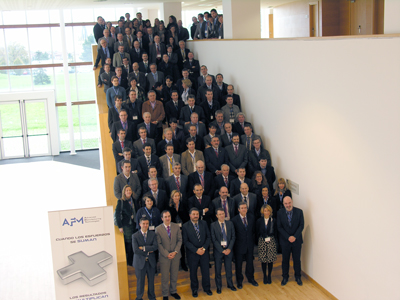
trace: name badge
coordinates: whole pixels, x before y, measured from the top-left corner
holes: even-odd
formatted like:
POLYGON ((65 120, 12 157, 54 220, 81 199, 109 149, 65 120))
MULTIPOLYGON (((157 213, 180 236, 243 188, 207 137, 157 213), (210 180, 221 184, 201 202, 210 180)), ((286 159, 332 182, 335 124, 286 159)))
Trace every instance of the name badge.
POLYGON ((137 83, 137 86, 140 86, 140 83, 137 83))
POLYGON ((214 116, 210 116, 210 119, 213 120, 214 118, 214 116))
POLYGON ((154 231, 155 230, 155 226, 149 226, 149 230, 154 231))
POLYGON ((134 120, 138 120, 138 116, 132 116, 133 121, 134 120))
POLYGON ((226 247, 227 245, 227 241, 221 241, 221 245, 222 247, 226 247))
POLYGON ((177 223, 177 224, 181 229, 182 227, 182 223, 177 223))
POLYGON ((270 237, 266 237, 268 238, 265 238, 265 242, 270 242, 270 237))
POLYGON ((157 58, 161 58, 161 54, 157 54, 157 58))
POLYGON ((229 121, 230 123, 234 123, 235 119, 230 119, 229 121))
POLYGON ((147 74, 149 73, 145 73, 145 76, 149 75, 147 74))
POLYGON ((205 209, 203 209, 203 215, 205 215, 205 209))

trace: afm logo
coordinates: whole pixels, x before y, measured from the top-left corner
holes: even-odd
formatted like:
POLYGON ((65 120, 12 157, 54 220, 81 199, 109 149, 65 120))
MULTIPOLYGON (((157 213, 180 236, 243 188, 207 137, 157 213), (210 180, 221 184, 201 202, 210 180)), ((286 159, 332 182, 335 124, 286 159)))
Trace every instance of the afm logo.
POLYGON ((84 224, 83 219, 83 217, 79 218, 81 219, 74 218, 70 218, 72 219, 68 222, 68 221, 69 220, 65 219, 62 225, 63 227, 64 225, 73 226, 75 222, 76 223, 80 223, 84 224))

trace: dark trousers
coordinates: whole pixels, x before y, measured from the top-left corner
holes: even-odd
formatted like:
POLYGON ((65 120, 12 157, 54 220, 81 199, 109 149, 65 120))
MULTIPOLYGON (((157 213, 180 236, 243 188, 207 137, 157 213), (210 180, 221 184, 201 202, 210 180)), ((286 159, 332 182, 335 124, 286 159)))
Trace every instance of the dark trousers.
POLYGON ((187 256, 188 264, 190 271, 190 275, 191 287, 192 291, 194 290, 198 290, 199 285, 197 275, 197 271, 199 264, 201 269, 202 281, 202 286, 204 291, 210 290, 210 285, 209 262, 209 254, 207 250, 203 255, 199 255, 190 251, 187 251, 187 256))
POLYGON ((251 249, 247 249, 247 251, 245 254, 241 254, 235 253, 235 260, 236 260, 235 264, 236 278, 237 284, 242 284, 244 277, 242 273, 242 265, 244 258, 246 262, 246 265, 245 274, 249 282, 250 281, 254 279, 254 274, 253 253, 253 246, 251 249))
POLYGON ((185 247, 182 242, 181 251, 181 267, 186 267, 186 254, 185 247))
POLYGON ((145 264, 144 268, 140 270, 136 269, 135 270, 137 281, 136 299, 140 299, 143 297, 145 285, 145 279, 147 273, 148 285, 148 298, 151 300, 156 299, 155 293, 154 290, 154 286, 155 268, 152 267, 148 261, 146 261, 145 264))
POLYGON ((233 286, 232 275, 232 261, 233 255, 232 251, 229 255, 225 255, 222 253, 218 253, 214 250, 215 268, 215 280, 217 288, 222 288, 222 278, 221 274, 222 268, 222 262, 224 262, 226 275, 227 282, 227 286, 229 287, 233 286))
POLYGON ((296 241, 294 243, 290 243, 287 241, 283 241, 281 242, 282 250, 282 274, 283 278, 289 278, 289 272, 290 254, 292 254, 293 261, 295 274, 295 278, 300 278, 301 276, 301 259, 300 261, 301 253, 301 249, 302 245, 300 242, 296 241))

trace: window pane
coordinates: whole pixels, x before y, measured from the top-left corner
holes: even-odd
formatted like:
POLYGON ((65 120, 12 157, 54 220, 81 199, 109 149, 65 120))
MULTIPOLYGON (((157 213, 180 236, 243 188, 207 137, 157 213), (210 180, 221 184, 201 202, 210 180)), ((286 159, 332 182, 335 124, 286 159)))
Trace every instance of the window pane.
POLYGON ((57 67, 59 68, 54 68, 55 70, 55 74, 56 94, 56 102, 66 102, 65 90, 65 86, 63 68, 61 67, 57 67))
POLYGON ((49 18, 48 11, 41 10, 39 11, 35 11, 27 10, 26 12, 27 20, 27 24, 45 24, 49 23, 49 18))
POLYGON ((74 36, 75 52, 76 55, 75 60, 77 62, 85 62, 92 61, 92 44, 95 44, 94 35, 93 36, 92 26, 76 26, 78 27, 73 27, 74 36))
POLYGON ((71 10, 69 9, 65 9, 64 12, 64 22, 67 23, 71 23, 72 21, 71 10))
POLYGON ((104 8, 94 9, 94 15, 95 19, 93 21, 97 22, 97 17, 100 16, 104 18, 107 23, 107 21, 111 21, 111 22, 116 20, 115 12, 115 8, 113 7, 106 7, 108 8, 104 8))
POLYGON ((16 69, 14 70, 10 70, 11 89, 14 91, 21 90, 27 90, 32 89, 31 69, 16 69))
MULTIPOLYGON (((78 80, 78 93, 79 101, 92 100, 96 99, 95 98, 95 84, 92 66, 80 66, 76 68, 78 80)), ((72 90, 72 85, 71 88, 72 90)))
POLYGON ((63 57, 62 44, 61 39, 60 28, 56 27, 52 27, 51 30, 51 40, 53 47, 53 63, 62 63, 63 61, 63 57))
POLYGON ((10 87, 8 77, 8 72, 10 71, 5 70, 1 70, 0 73, 0 92, 6 92, 10 90, 10 87))
POLYGON ((73 32, 73 28, 71 27, 66 27, 65 29, 66 39, 68 58, 68 62, 75 62, 74 45, 74 38, 72 32, 73 32))
POLYGON ((94 21, 93 13, 93 9, 73 9, 72 12, 72 22, 76 23, 83 22, 89 22, 94 21))
POLYGON ((98 134, 97 123, 97 112, 95 104, 90 104, 88 105, 82 105, 78 106, 80 115, 80 128, 82 143, 82 149, 94 148, 98 148, 99 146, 98 134))
POLYGON ((26 24, 26 22, 25 11, 3 11, 3 19, 4 25, 11 25, 22 24, 26 24))
POLYGON ((48 64, 52 63, 52 56, 51 49, 50 28, 29 28, 28 31, 30 51, 31 56, 32 60, 32 64, 48 64))
POLYGON ((0 30, 0 66, 8 65, 7 64, 5 49, 4 36, 3 30, 0 30))
POLYGON ((76 77, 75 73, 76 71, 76 67, 69 67, 69 79, 70 91, 71 101, 78 101, 77 94, 77 90, 76 77))
POLYGON ((3 22, 2 14, 0 12, 0 25, 4 25, 3 22))
POLYGON ((23 28, 21 29, 9 29, 5 30, 5 34, 6 38, 8 54, 8 65, 24 65, 30 63, 28 44, 27 30, 23 28))
POLYGON ((35 90, 44 89, 54 89, 54 81, 53 68, 39 68, 35 69, 32 69, 33 73, 33 80, 34 88, 35 90))
MULTIPOLYGON (((131 12, 131 20, 133 19, 132 14, 132 9, 127 7, 116 7, 116 19, 112 21, 118 21, 121 16, 125 17, 125 13, 129 12, 130 14, 131 12)), ((133 16, 136 17, 136 16, 137 15, 133 16)))
POLYGON ((59 11, 57 10, 51 10, 49 11, 50 19, 50 23, 60 23, 59 11))
POLYGON ((61 148, 60 146, 61 151, 69 151, 70 149, 69 137, 68 124, 67 111, 67 107, 65 106, 61 106, 63 107, 57 107, 58 118, 59 128, 59 134, 60 142, 61 148))

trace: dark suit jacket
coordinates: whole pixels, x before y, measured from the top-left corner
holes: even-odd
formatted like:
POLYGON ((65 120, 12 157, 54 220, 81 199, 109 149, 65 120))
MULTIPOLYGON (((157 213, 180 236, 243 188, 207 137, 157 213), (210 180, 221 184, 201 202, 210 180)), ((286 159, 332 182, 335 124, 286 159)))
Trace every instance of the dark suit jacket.
POLYGON ((161 61, 158 66, 158 69, 162 72, 163 72, 165 79, 167 76, 171 76, 172 77, 174 82, 176 82, 177 78, 179 77, 179 73, 178 69, 176 65, 170 62, 167 64, 163 61, 161 61))
MULTIPOLYGON (((231 197, 233 197, 240 193, 240 187, 241 183, 239 179, 236 176, 236 178, 232 180, 229 191, 231 197)), ((251 190, 252 183, 250 178, 245 177, 245 184, 246 182, 251 190)))
MULTIPOLYGON (((156 206, 160 212, 160 214, 163 210, 167 210, 169 205, 169 198, 165 190, 163 190, 159 188, 158 190, 156 202, 155 208, 156 206)), ((150 191, 146 192, 146 194, 144 193, 143 192, 143 196, 147 194, 148 195, 154 196, 153 195, 152 193, 150 189, 150 191)))
MULTIPOLYGON (((267 166, 266 169, 266 176, 265 176, 267 180, 269 186, 269 190, 273 193, 273 183, 275 182, 276 178, 274 170, 274 167, 270 166, 267 166)), ((261 171, 261 169, 259 165, 258 166, 256 169, 261 171)))
POLYGON ((233 254, 232 250, 235 243, 236 238, 235 233, 235 229, 233 223, 230 221, 225 221, 225 229, 227 241, 227 247, 222 249, 221 242, 223 239, 222 234, 221 227, 218 221, 216 221, 211 224, 211 234, 212 240, 214 247, 214 255, 218 255, 223 256, 225 255, 221 252, 226 249, 230 249, 232 251, 229 255, 233 256, 233 254))
MULTIPOLYGON (((157 145, 157 154, 160 158, 162 156, 166 153, 165 151, 165 147, 166 143, 167 143, 165 139, 162 139, 157 145)), ((180 143, 176 140, 172 139, 172 143, 174 147, 174 153, 176 154, 180 154, 181 147, 180 143)))
POLYGON ((239 144, 238 151, 238 155, 236 155, 234 149, 234 144, 230 145, 225 148, 227 152, 228 156, 228 163, 230 167, 230 171, 233 175, 234 174, 236 169, 240 167, 244 167, 245 168, 247 166, 248 158, 247 150, 244 145, 239 144))
MULTIPOLYGON (((147 133, 147 137, 155 140, 156 142, 159 138, 159 137, 157 129, 157 125, 152 123, 150 123, 150 132, 147 133)), ((145 123, 144 122, 137 125, 137 129, 139 129, 141 127, 146 127, 145 123)))
MULTIPOLYGON (((124 47, 124 52, 129 54, 130 50, 128 42, 125 39, 124 41, 123 39, 122 44, 124 47)), ((114 44, 114 53, 116 53, 120 50, 117 48, 121 45, 119 41, 117 39, 114 44)), ((131 63, 130 65, 132 65, 131 63)), ((130 59, 130 56, 129 57, 130 59)))
MULTIPOLYGON (((182 40, 186 42, 189 38, 189 33, 187 28, 181 27, 180 29, 178 26, 177 30, 178 36, 178 40, 180 41, 182 40)), ((188 50, 189 53, 189 49, 185 49, 188 50)))
MULTIPOLYGON (((205 78, 204 76, 199 74, 199 75, 196 79, 197 84, 198 88, 199 90, 200 88, 201 87, 205 85, 205 78)), ((215 76, 210 74, 206 75, 212 77, 212 84, 215 85, 216 83, 215 76)))
MULTIPOLYGON (((251 143, 250 141, 251 149, 253 149, 254 148, 252 144, 253 139, 258 138, 260 139, 261 143, 261 147, 263 147, 263 145, 262 140, 260 136, 253 133, 251 137, 251 143)), ((240 136, 240 143, 246 146, 247 149, 249 148, 246 145, 247 139, 246 135, 244 134, 240 136)))
MULTIPOLYGON (((203 195, 207 195, 210 199, 213 199, 215 191, 215 187, 214 176, 209 172, 205 171, 204 174, 204 190, 203 195)), ((188 191, 189 196, 193 196, 194 195, 193 191, 195 183, 196 184, 201 184, 200 178, 198 172, 194 172, 188 175, 189 182, 189 186, 188 191)))
MULTIPOLYGON (((237 213, 235 202, 231 197, 228 197, 227 199, 228 207, 228 211, 230 219, 231 220, 237 213)), ((213 220, 216 221, 217 219, 216 214, 216 210, 219 208, 223 208, 222 206, 222 202, 220 197, 218 197, 212 200, 212 207, 213 213, 212 211, 213 220)))
POLYGON ((136 62, 138 63, 142 62, 142 55, 144 51, 142 50, 144 49, 139 48, 139 53, 138 51, 137 53, 135 48, 132 48, 129 52, 131 58, 131 62, 132 64, 136 62))
POLYGON ((225 184, 225 181, 222 174, 219 174, 214 178, 216 186, 215 197, 218 197, 220 188, 224 186, 227 187, 228 191, 228 193, 230 193, 230 189, 232 181, 235 179, 235 176, 229 174, 228 177, 228 185, 225 184))
POLYGON ((175 223, 179 223, 178 218, 177 219, 178 215, 183 224, 182 225, 190 220, 188 212, 189 211, 187 207, 187 201, 181 201, 179 206, 178 211, 177 211, 175 207, 171 207, 171 206, 168 208, 171 214, 171 221, 175 223))
POLYGON ((112 124, 120 120, 119 116, 119 112, 114 108, 116 107, 111 107, 113 108, 109 108, 108 113, 108 122, 109 132, 111 132, 112 124))
MULTIPOLYGON (((138 157, 138 164, 140 165, 142 172, 142 180, 146 180, 148 176, 148 166, 146 158, 144 155, 142 155, 138 157)), ((159 159, 156 155, 152 154, 151 155, 151 159, 150 164, 151 166, 155 166, 157 170, 157 174, 162 174, 162 168, 159 159)))
POLYGON ((222 127, 221 129, 217 121, 214 118, 214 122, 213 120, 209 125, 209 127, 211 123, 212 124, 217 128, 216 135, 221 135, 225 134, 224 126, 225 122, 224 121, 221 127, 222 127))
MULTIPOLYGON (((132 158, 132 156, 130 161, 131 163, 131 170, 132 174, 137 174, 140 179, 142 175, 141 169, 136 158, 132 158)), ((117 172, 119 175, 122 171, 123 160, 121 160, 117 165, 117 172)))
POLYGON ((213 100, 211 109, 207 101, 202 102, 200 105, 203 109, 206 119, 206 125, 207 125, 215 120, 215 112, 220 109, 219 102, 215 100, 213 100))
MULTIPOLYGON (((178 128, 176 128, 176 130, 175 134, 173 138, 177 140, 181 145, 186 143, 187 142, 183 140, 184 138, 184 133, 182 129, 178 128)), ((181 150, 183 147, 182 145, 181 150)))
MULTIPOLYGON (((242 136, 244 134, 244 130, 240 124, 241 123, 235 122, 232 127, 233 132, 235 132, 239 134, 239 136, 242 136)), ((251 124, 252 123, 244 121, 244 125, 250 124, 249 125, 251 125, 251 124)))
MULTIPOLYGON (((134 143, 133 141, 133 149, 134 155, 137 159, 140 155, 141 156, 144 154, 143 149, 143 145, 141 139, 137 139, 134 143)), ((147 143, 149 143, 152 147, 152 154, 156 154, 156 146, 154 140, 155 139, 147 138, 147 143)))
POLYGON ((116 75, 115 73, 111 71, 107 74, 107 72, 106 74, 103 68, 100 70, 104 71, 99 75, 101 84, 104 84, 104 92, 106 92, 108 88, 112 87, 111 78, 116 75))
MULTIPOLYGON (((135 140, 136 136, 136 131, 137 133, 136 127, 134 123, 130 121, 127 121, 128 125, 128 128, 126 133, 126 137, 125 139, 130 141, 132 142, 135 140)), ((114 122, 111 127, 111 136, 113 141, 115 142, 118 138, 117 134, 120 129, 122 129, 122 126, 121 121, 116 121, 118 122, 114 122)))
MULTIPOLYGON (((104 66, 106 58, 107 58, 106 53, 105 55, 102 47, 99 47, 101 48, 97 50, 97 57, 94 66, 97 68, 100 61, 101 59, 101 65, 104 66)), ((111 60, 113 59, 114 51, 111 47, 108 47, 111 60)))
POLYGON ((177 107, 176 109, 174 103, 171 99, 171 101, 168 101, 165 105, 165 112, 168 123, 171 118, 176 118, 178 121, 180 116, 182 108, 186 105, 184 103, 182 100, 178 100, 177 107))
MULTIPOLYGON (((222 91, 221 89, 216 83, 216 86, 220 92, 221 96, 220 98, 220 102, 221 104, 221 99, 227 95, 227 90, 228 84, 227 84, 223 82, 222 85, 222 91)), ((221 107, 223 107, 222 105, 221 107)))
MULTIPOLYGON (((116 162, 117 163, 123 160, 124 158, 123 156, 117 155, 119 154, 123 154, 123 149, 121 148, 121 144, 119 140, 118 140, 112 144, 112 148, 114 157, 116 162)), ((124 143, 124 147, 129 147, 127 148, 133 149, 133 146, 131 141, 125 140, 124 143)), ((117 171, 118 175, 121 171, 120 169, 119 173, 117 169, 117 171)))
POLYGON ((274 237, 277 242, 278 235, 277 237, 277 221, 274 217, 269 219, 267 227, 265 225, 265 221, 264 216, 263 216, 256 220, 256 242, 261 236, 261 238, 274 237))
MULTIPOLYGON (((259 165, 259 156, 257 156, 257 154, 254 149, 254 147, 252 147, 252 149, 248 152, 249 158, 248 162, 248 166, 249 174, 250 172, 252 175, 259 165)), ((262 147, 259 155, 262 156, 266 157, 268 161, 267 165, 270 166, 271 166, 271 158, 269 153, 268 150, 267 150, 262 147)))
MULTIPOLYGON (((128 114, 128 120, 129 120, 136 124, 136 129, 137 127, 137 125, 143 122, 142 113, 142 106, 143 102, 142 101, 137 99, 134 106, 132 104, 128 99, 129 103, 125 103, 123 104, 123 108, 127 110, 128 114)), ((136 137, 138 138, 137 131, 136 133, 136 137)))
MULTIPOLYGON (((146 177, 147 179, 143 181, 142 188, 142 193, 143 195, 149 192, 150 192, 150 187, 149 189, 148 182, 149 178, 147 177, 146 177)), ((165 189, 165 182, 163 178, 161 177, 157 177, 158 183, 158 188, 161 190, 167 191, 165 189)), ((159 175, 161 174, 156 174, 159 175)))
POLYGON ((98 40, 105 35, 103 34, 104 28, 100 25, 97 23, 96 23, 93 28, 94 38, 95 36, 96 43, 98 43, 98 40))
POLYGON ((191 113, 190 107, 186 105, 181 110, 180 116, 179 119, 179 124, 182 126, 186 125, 185 124, 185 122, 190 122, 190 117, 192 113, 192 112, 196 112, 198 115, 198 119, 199 123, 200 121, 204 123, 206 122, 206 120, 203 108, 201 106, 195 105, 191 113))
MULTIPOLYGON (((138 76, 132 71, 133 72, 129 73, 128 82, 131 83, 129 82, 133 79, 131 78, 135 78, 137 82, 137 85, 138 87, 143 89, 143 91, 144 93, 147 87, 147 79, 145 73, 140 71, 138 72, 138 76)), ((127 99, 129 99, 129 94, 127 94, 127 99)), ((146 97, 147 99, 147 94, 146 97)), ((138 95, 137 96, 138 98, 138 95)))
POLYGON ((142 60, 139 64, 139 71, 144 73, 146 74, 151 72, 149 67, 150 65, 150 61, 148 61, 148 64, 147 69, 145 66, 142 60))
MULTIPOLYGON (((198 123, 197 130, 197 135, 201 137, 202 138, 207 134, 207 130, 205 124, 203 123, 198 123)), ((191 125, 193 124, 189 123, 184 125, 184 132, 187 136, 189 134, 189 130, 191 125)))
POLYGON ((157 81, 154 80, 153 74, 151 72, 147 73, 147 77, 146 75, 147 81, 147 86, 148 90, 151 90, 155 84, 157 82, 164 84, 165 78, 163 72, 159 71, 157 71, 157 81))
POLYGON ((201 205, 196 196, 193 196, 188 199, 188 206, 189 212, 191 208, 195 207, 200 210, 199 211, 199 215, 202 220, 206 221, 209 227, 211 223, 212 209, 211 201, 209 197, 203 194, 202 198, 201 199, 201 205), (202 211, 206 208, 210 209, 205 213, 204 215, 202 211))
POLYGON ((141 231, 141 229, 132 235, 133 248, 134 254, 133 265, 136 270, 142 270, 145 265, 146 259, 147 257, 151 267, 156 268, 156 257, 155 252, 158 248, 157 238, 155 232, 148 230, 147 233, 146 243, 141 231), (145 246, 145 251, 139 249, 139 247, 142 247, 145 246))
POLYGON ((228 162, 228 157, 225 149, 221 147, 218 148, 218 158, 215 151, 213 147, 210 147, 206 149, 205 148, 204 153, 207 170, 214 174, 215 174, 216 171, 221 169, 221 165, 223 164, 227 164, 228 162))
MULTIPOLYGON (((183 201, 187 201, 188 180, 188 176, 181 174, 180 177, 180 188, 179 190, 182 195, 182 197, 183 201)), ((176 176, 172 175, 166 179, 165 182, 166 191, 169 196, 173 190, 178 190, 175 179, 175 177, 176 176)))
MULTIPOLYGON (((249 192, 247 198, 247 202, 249 203, 248 208, 248 214, 252 214, 254 218, 256 215, 257 217, 257 208, 259 207, 258 205, 257 196, 253 193, 249 192)), ((233 197, 233 198, 235 202, 236 209, 236 214, 238 214, 239 203, 243 201, 242 194, 240 193, 233 197)))
MULTIPOLYGON (((149 61, 152 63, 156 63, 157 61, 157 52, 156 45, 154 42, 149 48, 149 61)), ((162 43, 159 44, 160 48, 160 50, 161 58, 158 60, 162 61, 162 58, 163 54, 166 54, 166 48, 164 44, 162 43)))
MULTIPOLYGON (((184 63, 184 59, 183 59, 181 50, 180 48, 175 51, 175 52, 177 55, 178 60, 177 64, 180 72, 182 71, 184 63)), ((188 54, 190 51, 190 50, 185 48, 184 53, 185 51, 185 61, 188 60, 188 54)))
POLYGON ((199 219, 198 224, 199 224, 200 242, 198 238, 192 222, 190 221, 186 222, 183 226, 183 244, 185 245, 187 252, 189 258, 192 255, 197 255, 196 252, 198 249, 202 247, 208 250, 211 240, 209 229, 205 221, 199 219))
POLYGON ((189 70, 189 78, 191 79, 192 83, 194 85, 194 89, 198 87, 198 78, 200 75, 200 65, 198 60, 194 59, 190 62, 188 58, 183 64, 183 68, 185 68, 189 70))
POLYGON ((235 255, 240 254, 245 254, 248 250, 252 253, 254 248, 255 228, 255 220, 253 215, 249 214, 246 215, 247 219, 247 229, 245 226, 241 218, 240 213, 231 220, 234 226, 236 239, 235 243, 234 248, 235 255))
MULTIPOLYGON (((204 142, 203 138, 198 135, 196 135, 195 148, 197 150, 204 152, 204 142)), ((182 143, 181 153, 187 150, 186 142, 184 143, 182 143)), ((186 141, 186 139, 190 137, 190 135, 186 135, 184 138, 184 141, 186 141)))
POLYGON ((224 147, 226 147, 232 144, 232 141, 230 140, 229 139, 226 133, 226 132, 220 136, 220 140, 222 144, 221 146, 224 147))
POLYGON ((280 243, 283 247, 290 244, 288 240, 289 236, 294 236, 297 240, 293 243, 298 243, 303 244, 302 232, 304 228, 304 219, 303 212, 300 208, 293 207, 293 213, 290 227, 289 224, 285 209, 283 208, 278 211, 277 218, 277 228, 279 233, 280 239, 280 243))
MULTIPOLYGON (((232 96, 233 96, 233 104, 238 106, 241 110, 241 104, 240 97, 239 95, 234 93, 232 96)), ((221 101, 221 107, 225 106, 227 103, 226 101, 227 95, 223 95, 225 96, 222 96, 221 101)))

